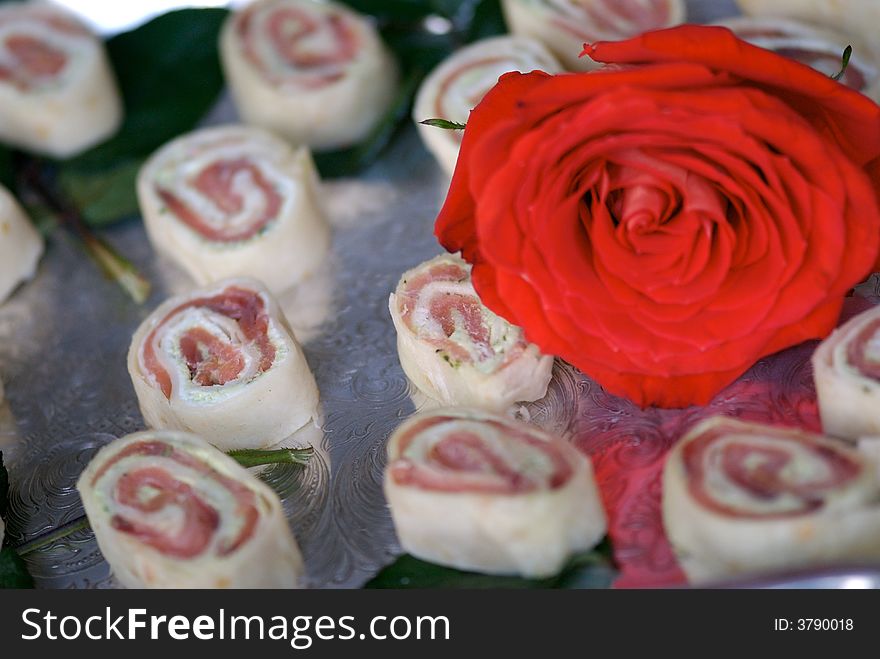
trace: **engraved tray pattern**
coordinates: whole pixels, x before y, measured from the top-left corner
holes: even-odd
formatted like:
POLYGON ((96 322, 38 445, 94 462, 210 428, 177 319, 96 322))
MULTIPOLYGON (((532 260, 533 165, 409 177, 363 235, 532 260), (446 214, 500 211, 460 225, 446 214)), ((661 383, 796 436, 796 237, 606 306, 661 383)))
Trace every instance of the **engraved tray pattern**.
MULTIPOLYGON (((322 451, 305 471, 276 467, 263 474, 279 491, 306 558, 309 585, 317 587, 358 587, 400 552, 381 489, 385 439, 414 409, 410 388, 398 364, 387 299, 401 272, 440 252, 431 232, 447 183, 410 126, 378 163, 358 179, 325 183, 327 200, 335 231, 332 253, 325 271, 301 292, 282 301, 299 333, 320 388, 324 415, 322 451)), ((36 279, 19 290, 0 310, 0 367, 8 400, 0 409, 0 443, 10 468, 11 496, 7 531, 13 541, 30 539, 83 514, 74 483, 98 447, 143 425, 124 362, 132 331, 165 298, 190 286, 183 274, 152 253, 140 222, 132 219, 106 232, 107 238, 149 275, 155 287, 149 302, 139 308, 96 271, 73 240, 60 230, 52 234, 36 279)), ((606 503, 611 511, 611 535, 622 570, 618 586, 679 584, 682 578, 663 534, 659 508, 660 468, 665 451, 686 428, 708 414, 718 412, 815 428, 818 421, 808 359, 815 344, 805 344, 759 363, 707 407, 669 411, 638 408, 611 395, 571 367, 558 361, 548 397, 522 409, 532 422, 565 435, 593 457, 606 503)), ((38 587, 116 587, 90 531, 83 531, 27 557, 38 587)), ((691 0, 689 18, 696 23, 734 13, 734 1, 691 0)), ((847 306, 852 311, 880 298, 880 278, 874 277, 847 306)), ((210 118, 210 122, 227 121, 233 116, 227 99, 210 118)))

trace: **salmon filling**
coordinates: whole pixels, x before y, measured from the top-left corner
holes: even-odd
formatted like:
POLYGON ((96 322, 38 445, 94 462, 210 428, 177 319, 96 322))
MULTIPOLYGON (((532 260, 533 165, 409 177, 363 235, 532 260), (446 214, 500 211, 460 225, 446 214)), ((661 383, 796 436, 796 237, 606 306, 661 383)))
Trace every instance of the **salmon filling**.
POLYGON ((338 13, 312 11, 278 2, 279 6, 264 10, 258 7, 242 12, 238 20, 237 30, 245 55, 252 65, 275 83, 292 83, 307 88, 319 88, 337 82, 345 77, 345 69, 355 61, 359 47, 358 37, 348 18, 338 13))
POLYGON ((72 38, 82 37, 91 38, 89 32, 82 26, 61 16, 29 6, 20 16, 8 15, 0 18, 0 83, 11 84, 20 91, 25 92, 50 84, 65 70, 71 55, 63 46, 72 38), (52 39, 53 32, 59 36, 55 43, 52 39))
POLYGON ((233 224, 212 222, 172 191, 161 186, 156 186, 156 193, 171 212, 185 224, 207 239, 216 242, 238 242, 246 240, 257 234, 278 216, 283 203, 282 197, 254 163, 244 157, 231 160, 219 160, 210 164, 190 181, 190 186, 213 204, 221 216, 231 218, 241 214, 249 208, 249 198, 256 191, 262 203, 256 205, 257 210, 244 221, 233 224), (242 182, 248 182, 246 191, 242 182))
MULTIPOLYGON (((192 300, 174 309, 148 336, 141 348, 141 361, 147 373, 157 384, 169 400, 172 394, 172 378, 160 359, 157 350, 163 330, 175 317, 189 309, 201 309, 218 314, 233 321, 240 331, 241 335, 259 355, 258 374, 271 369, 275 359, 276 349, 269 337, 269 317, 262 297, 255 292, 236 287, 231 287, 216 296, 192 300)), ((234 342, 234 337, 220 338, 200 327, 193 327, 186 330, 179 338, 177 347, 187 366, 192 382, 202 386, 224 385, 238 378, 245 369, 244 346, 234 342)), ((174 351, 173 347, 163 347, 163 349, 174 351)))
POLYGON ((235 480, 223 475, 201 460, 160 441, 146 441, 129 446, 103 465, 92 480, 93 487, 107 474, 108 470, 122 460, 137 456, 157 459, 152 464, 127 471, 120 476, 112 490, 113 501, 122 510, 112 515, 111 524, 116 530, 131 536, 165 555, 183 559, 192 559, 202 555, 214 544, 214 552, 221 557, 236 551, 253 536, 259 517, 255 493, 235 480), (224 489, 234 497, 236 518, 241 521, 233 536, 214 542, 221 528, 221 512, 213 507, 191 484, 176 477, 161 465, 165 461, 169 461, 186 469, 224 489), (158 522, 169 509, 174 509, 177 523, 172 526, 158 522))
MULTIPOLYGON (((528 345, 522 335, 506 349, 506 354, 499 355, 493 341, 504 337, 493 337, 488 316, 490 312, 484 307, 470 284, 470 274, 466 268, 453 264, 438 264, 410 279, 398 291, 398 303, 402 318, 412 332, 458 362, 489 363, 502 357, 501 368, 521 355, 528 345)), ((519 332, 514 328, 510 327, 509 332, 519 332)))
POLYGON ((455 417, 436 416, 427 418, 416 424, 401 438, 398 446, 399 456, 390 466, 390 473, 397 483, 440 492, 478 492, 490 494, 522 494, 544 489, 554 490, 565 485, 573 474, 573 468, 558 446, 532 434, 521 428, 492 420, 470 421, 455 417))
POLYGON ((553 25, 588 42, 598 37, 607 38, 614 37, 625 38, 667 25, 671 19, 670 4, 668 0, 544 0, 563 16, 554 20, 553 25))
POLYGON ((829 497, 853 483, 862 473, 862 466, 844 454, 804 436, 796 440, 783 437, 758 437, 752 442, 746 436, 729 437, 723 429, 715 429, 700 436, 684 448, 683 458, 690 494, 706 508, 725 515, 750 518, 775 518, 812 513, 824 507, 829 497))

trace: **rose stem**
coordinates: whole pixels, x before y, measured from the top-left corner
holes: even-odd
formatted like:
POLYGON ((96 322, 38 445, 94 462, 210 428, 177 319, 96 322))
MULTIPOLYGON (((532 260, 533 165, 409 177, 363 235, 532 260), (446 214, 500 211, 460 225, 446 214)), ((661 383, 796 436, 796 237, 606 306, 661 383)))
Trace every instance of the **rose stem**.
MULTIPOLYGON (((289 464, 303 466, 307 465, 314 451, 311 447, 305 448, 266 450, 237 450, 226 453, 244 467, 251 467, 278 464, 289 464)), ((75 533, 82 530, 90 529, 89 519, 84 515, 18 546, 14 548, 20 557, 46 547, 75 533)))
POLYGON ((57 217, 61 223, 77 237, 88 254, 107 276, 117 282, 120 286, 136 303, 141 304, 148 298, 151 288, 150 282, 140 274, 132 263, 117 252, 114 248, 92 231, 83 218, 78 208, 50 185, 45 178, 41 161, 37 158, 23 156, 18 160, 23 182, 57 217))
POLYGON ((251 467, 275 464, 288 464, 307 465, 313 453, 313 448, 267 450, 238 450, 230 451, 226 454, 234 459, 241 465, 245 467, 251 467))
POLYGON ((18 546, 15 549, 19 556, 23 556, 48 546, 59 540, 67 537, 79 531, 91 528, 87 517, 83 515, 63 525, 18 546))

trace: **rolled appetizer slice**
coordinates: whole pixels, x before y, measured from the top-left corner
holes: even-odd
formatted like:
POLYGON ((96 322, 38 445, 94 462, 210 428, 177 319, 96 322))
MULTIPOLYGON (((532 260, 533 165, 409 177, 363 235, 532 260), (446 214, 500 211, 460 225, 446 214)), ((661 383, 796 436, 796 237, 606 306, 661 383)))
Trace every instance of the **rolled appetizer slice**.
POLYGON ((364 139, 392 103, 397 83, 396 64, 371 23, 364 17, 336 3, 311 0, 257 0, 229 18, 222 31, 220 43, 222 62, 234 100, 244 121, 270 129, 297 144, 306 144, 318 150, 350 146, 364 139))
POLYGON ((117 579, 129 588, 296 588, 303 570, 301 554, 285 517, 278 496, 263 482, 198 436, 181 432, 149 431, 128 435, 105 446, 91 461, 76 484, 99 546, 117 579))
POLYGON ((514 34, 533 38, 541 42, 555 54, 566 68, 574 71, 591 69, 600 66, 587 57, 580 57, 586 43, 604 40, 621 40, 648 31, 674 26, 685 21, 686 9, 684 0, 501 0, 508 29, 514 34))
POLYGON ((103 45, 85 26, 67 12, 48 3, 11 3, 0 5, 0 141, 28 150, 59 157, 68 157, 100 142, 116 131, 122 119, 122 102, 103 45))
POLYGON ((443 62, 424 80, 416 97, 413 116, 425 144, 450 175, 454 169, 462 137, 461 132, 420 125, 424 119, 439 118, 466 124, 470 112, 496 83, 502 74, 512 71, 528 72, 539 69, 552 74, 561 71, 561 67, 553 55, 538 41, 523 37, 502 36, 481 40, 457 51, 443 62))
POLYGON ((857 451, 837 441, 798 430, 749 423, 717 416, 700 423, 673 448, 666 461, 663 479, 663 524, 681 565, 691 582, 700 583, 723 580, 744 574, 787 570, 812 566, 868 562, 880 560, 880 487, 872 463, 857 451))
POLYGON ((149 159, 138 175, 138 196, 148 235, 156 250, 168 256, 184 269, 201 285, 234 276, 247 276, 259 279, 274 293, 282 293, 316 270, 325 258, 329 246, 330 232, 319 201, 318 176, 307 148, 292 149, 286 142, 260 129, 242 126, 226 126, 196 131, 170 142, 149 159))
POLYGON ((0 184, 0 305, 4 302, 18 285, 34 276, 40 258, 43 252, 43 240, 10 192, 0 184))
MULTIPOLYGON (((801 62, 830 76, 838 73, 841 69, 841 56, 846 47, 852 43, 852 38, 826 28, 821 28, 792 19, 768 17, 761 18, 749 17, 737 17, 718 22, 723 26, 730 28, 741 38, 755 45, 801 62)), ((876 100, 880 100, 880 65, 867 49, 855 47, 847 67, 840 81, 844 84, 876 100)))
POLYGON ((814 377, 823 429, 826 434, 851 440, 870 435, 880 435, 880 306, 855 316, 835 331, 817 348, 812 358, 814 377))
POLYGON ((284 440, 311 421, 318 410, 318 389, 301 349, 273 298, 257 281, 245 279, 231 279, 165 302, 143 322, 134 335, 128 356, 128 368, 145 422, 152 428, 192 431, 222 450, 270 447, 284 440))
POLYGON ((412 417, 390 437, 384 487, 401 546, 419 558, 464 570, 538 577, 557 574, 571 554, 594 547, 605 534, 606 520, 594 480, 591 462, 571 445, 527 425, 481 411, 454 407, 412 417))
POLYGON ((859 452, 874 464, 876 477, 880 482, 880 437, 866 437, 859 439, 856 445, 859 452))
POLYGON ((402 368, 414 385, 429 398, 447 405, 467 405, 501 412, 517 401, 533 401, 544 397, 551 377, 553 358, 541 354, 538 348, 525 340, 522 330, 494 314, 481 303, 471 283, 470 266, 457 256, 444 254, 422 264, 404 274, 389 301, 390 312, 397 332, 398 354, 402 368))
POLYGON ((792 18, 825 28, 833 29, 848 35, 859 37, 866 47, 871 48, 875 56, 880 56, 880 44, 876 44, 876 27, 880 21, 880 3, 874 0, 736 0, 744 14, 755 16, 767 16, 792 18))

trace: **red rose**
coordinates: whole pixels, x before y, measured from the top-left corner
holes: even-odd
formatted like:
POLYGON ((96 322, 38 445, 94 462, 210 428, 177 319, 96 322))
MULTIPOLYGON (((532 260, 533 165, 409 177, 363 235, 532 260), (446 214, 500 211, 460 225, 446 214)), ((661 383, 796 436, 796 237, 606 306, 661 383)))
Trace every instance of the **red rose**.
POLYGON ((529 340, 580 368, 614 393, 639 403, 675 407, 705 403, 763 356, 830 332, 837 321, 846 292, 870 273, 880 251, 880 218, 877 195, 880 172, 880 106, 809 67, 740 41, 726 28, 683 26, 620 42, 594 44, 586 52, 597 61, 622 65, 584 74, 507 73, 471 114, 449 194, 435 227, 441 243, 474 264, 474 285, 487 307, 524 328, 529 340))

